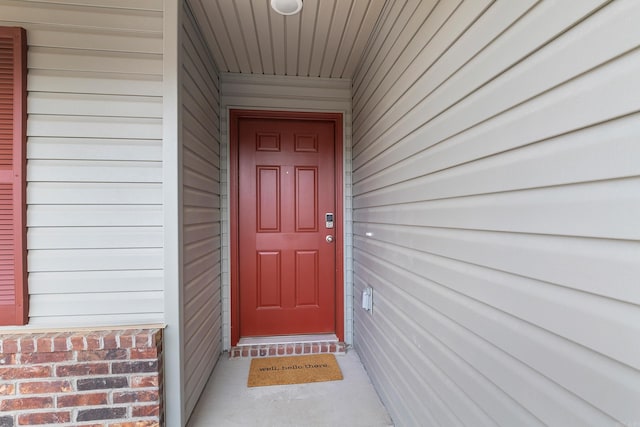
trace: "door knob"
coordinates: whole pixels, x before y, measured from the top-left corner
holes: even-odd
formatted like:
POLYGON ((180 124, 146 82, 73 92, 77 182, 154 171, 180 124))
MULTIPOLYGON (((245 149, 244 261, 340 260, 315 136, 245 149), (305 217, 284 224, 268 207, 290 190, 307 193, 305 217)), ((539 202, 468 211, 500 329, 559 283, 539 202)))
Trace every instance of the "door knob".
POLYGON ((332 243, 334 239, 335 238, 331 235, 327 235, 326 238, 326 240, 328 243, 332 243))

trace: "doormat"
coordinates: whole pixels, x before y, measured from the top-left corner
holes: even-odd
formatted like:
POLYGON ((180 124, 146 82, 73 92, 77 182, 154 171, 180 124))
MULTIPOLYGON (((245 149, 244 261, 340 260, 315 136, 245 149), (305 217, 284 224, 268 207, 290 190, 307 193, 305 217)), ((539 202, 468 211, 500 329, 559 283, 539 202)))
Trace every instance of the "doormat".
POLYGON ((335 357, 333 354, 319 354, 317 355, 295 356, 279 357, 257 358, 252 359, 248 378, 247 387, 253 387, 276 385, 295 384, 341 380, 343 379, 342 373, 335 357))

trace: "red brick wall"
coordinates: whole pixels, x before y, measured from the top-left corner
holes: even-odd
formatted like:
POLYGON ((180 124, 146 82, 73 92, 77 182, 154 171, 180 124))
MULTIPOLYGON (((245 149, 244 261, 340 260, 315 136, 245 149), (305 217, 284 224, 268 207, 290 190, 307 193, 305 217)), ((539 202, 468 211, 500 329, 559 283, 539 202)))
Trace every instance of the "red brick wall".
POLYGON ((162 352, 162 330, 157 329, 87 332, 63 332, 40 334, 0 335, 0 427, 39 425, 110 427, 146 427, 163 425, 162 352))

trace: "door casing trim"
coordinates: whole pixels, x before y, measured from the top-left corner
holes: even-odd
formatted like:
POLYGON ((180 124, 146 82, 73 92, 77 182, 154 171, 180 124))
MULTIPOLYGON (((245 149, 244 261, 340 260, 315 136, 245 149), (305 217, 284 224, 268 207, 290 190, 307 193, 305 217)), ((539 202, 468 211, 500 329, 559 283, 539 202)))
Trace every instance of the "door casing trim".
POLYGON ((231 345, 235 347, 240 339, 240 311, 239 300, 240 296, 238 278, 239 274, 238 233, 239 200, 238 193, 239 162, 238 149, 238 131, 239 121, 246 118, 308 120, 326 121, 334 124, 335 142, 334 146, 335 200, 336 213, 335 230, 336 245, 335 274, 335 333, 340 341, 344 341, 344 222, 344 205, 343 178, 344 174, 343 155, 344 144, 343 137, 343 113, 283 111, 240 109, 229 109, 229 184, 230 238, 229 247, 230 253, 231 345))

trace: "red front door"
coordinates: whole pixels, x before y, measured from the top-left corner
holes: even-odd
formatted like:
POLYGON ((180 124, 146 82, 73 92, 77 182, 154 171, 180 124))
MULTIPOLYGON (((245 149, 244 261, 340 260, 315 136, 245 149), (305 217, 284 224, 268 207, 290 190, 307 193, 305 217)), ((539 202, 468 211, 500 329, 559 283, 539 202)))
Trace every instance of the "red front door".
POLYGON ((336 269, 337 219, 335 154, 337 132, 335 120, 320 120, 302 117, 261 117, 238 117, 235 130, 238 167, 237 192, 237 272, 239 307, 239 332, 242 337, 336 332, 336 269), (333 216, 333 225, 327 223, 327 215, 333 216))

